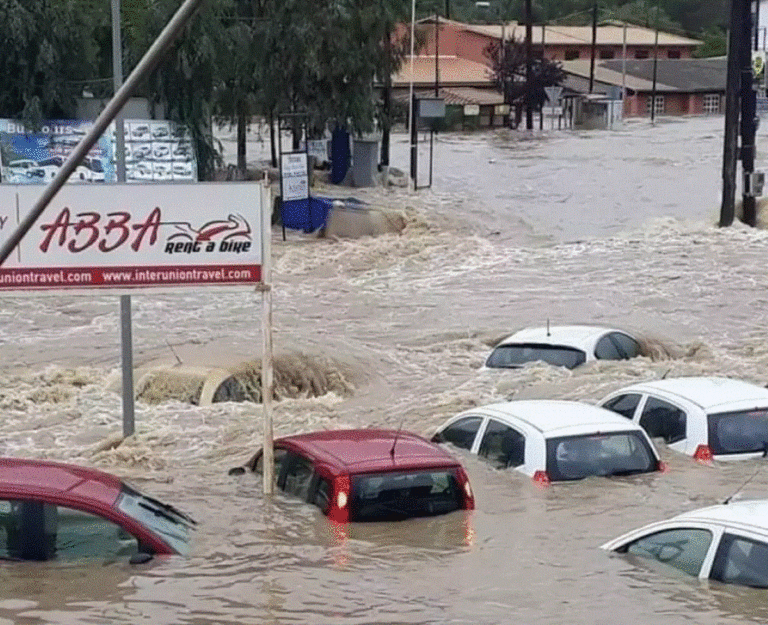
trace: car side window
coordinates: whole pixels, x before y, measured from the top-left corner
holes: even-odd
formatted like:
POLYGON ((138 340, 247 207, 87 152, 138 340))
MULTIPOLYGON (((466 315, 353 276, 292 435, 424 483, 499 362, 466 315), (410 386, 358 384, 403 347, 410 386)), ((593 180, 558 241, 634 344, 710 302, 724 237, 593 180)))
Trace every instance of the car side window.
MULTIPOLYGON (((273 449, 274 467, 274 472, 273 474, 276 481, 278 476, 279 476, 282 463, 285 458, 287 453, 285 449, 273 449)), ((260 474, 263 474, 263 452, 257 459, 254 467, 254 471, 260 474)))
POLYGON ((497 468, 517 467, 524 463, 525 438, 521 433, 510 427, 491 418, 485 430, 478 454, 486 459, 497 468))
POLYGON ((457 447, 469 450, 472 446, 479 428, 482 422, 482 417, 467 417, 458 420, 447 427, 433 438, 433 442, 447 442, 452 444, 457 447))
POLYGON ((662 437, 666 443, 673 443, 686 438, 686 415, 684 411, 669 403, 654 397, 649 397, 644 407, 639 423, 651 437, 662 437))
POLYGON ((285 471, 285 475, 281 478, 282 484, 278 481, 278 485, 288 494, 298 497, 304 501, 308 500, 309 489, 312 479, 314 471, 312 462, 305 457, 295 454, 290 454, 285 471))
POLYGON ((97 515, 61 506, 26 500, 0 500, 0 557, 15 559, 44 561, 54 558, 70 560, 91 558, 112 559, 134 555, 140 550, 138 540, 118 525, 97 515))
POLYGON ((610 335, 604 335, 598 342, 595 348, 595 356, 597 359, 610 360, 619 360, 623 358, 616 346, 611 339, 610 335))
POLYGON ((603 404, 603 407, 627 418, 628 419, 632 419, 641 398, 640 394, 631 393, 617 396, 608 401, 603 404))
POLYGON ((332 491, 331 482, 319 476, 313 488, 313 493, 310 502, 320 508, 323 514, 327 514, 330 502, 332 491))
POLYGON ((627 359, 636 357, 641 355, 641 349, 639 343, 631 337, 621 332, 612 332, 609 336, 623 358, 627 359))
POLYGON ((719 581, 763 588, 768 587, 768 545, 758 541, 725 533, 722 538, 715 557, 710 577, 719 581))
POLYGON ((712 534, 707 530, 695 528, 680 528, 658 532, 634 541, 621 551, 662 562, 693 576, 698 576, 712 540, 712 534))

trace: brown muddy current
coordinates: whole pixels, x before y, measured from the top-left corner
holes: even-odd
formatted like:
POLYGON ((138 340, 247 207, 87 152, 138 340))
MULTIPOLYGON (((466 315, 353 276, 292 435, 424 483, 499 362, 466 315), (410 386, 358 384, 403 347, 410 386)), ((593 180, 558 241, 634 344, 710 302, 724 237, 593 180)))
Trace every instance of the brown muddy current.
MULTIPOLYGON (((325 240, 289 231, 287 243, 274 230, 274 343, 281 369, 275 413, 276 434, 353 426, 402 426, 424 434, 461 409, 506 398, 554 397, 595 401, 620 385, 665 375, 717 374, 768 383, 768 235, 763 229, 717 228, 723 121, 719 118, 621 126, 613 131, 440 135, 436 144, 432 191, 323 189, 321 194, 351 195, 403 212, 409 224, 403 234, 351 241, 325 240), (541 324, 587 322, 617 325, 641 334, 658 348, 659 358, 600 364, 569 371, 538 365, 504 373, 478 370, 493 340, 524 325, 541 324)), ((477 511, 391 524, 354 525, 336 532, 316 509, 278 495, 266 502, 257 479, 227 477, 227 468, 248 458, 259 444, 261 412, 258 404, 230 402, 198 407, 160 385, 136 404, 137 435, 114 447, 122 427, 119 388, 119 302, 116 295, 23 297, 4 296, 0 314, 0 454, 68 460, 108 470, 175 504, 199 520, 192 555, 144 564, 0 563, 0 624, 193 624, 576 623, 724 624, 768 621, 768 591, 701 582, 599 550, 601 543, 640 525, 725 499, 754 476, 735 498, 768 497, 768 469, 761 460, 706 466, 661 449, 670 473, 618 479, 594 479, 541 489, 521 473, 495 470, 473 458, 463 457, 476 493, 477 511)), ((133 333, 138 375, 152 364, 222 366, 252 370, 262 345, 258 293, 206 291, 133 296, 133 333)), ((393 163, 406 171, 408 147, 400 136, 393 147, 393 163)), ((765 137, 759 137, 758 169, 763 169, 765 137)))

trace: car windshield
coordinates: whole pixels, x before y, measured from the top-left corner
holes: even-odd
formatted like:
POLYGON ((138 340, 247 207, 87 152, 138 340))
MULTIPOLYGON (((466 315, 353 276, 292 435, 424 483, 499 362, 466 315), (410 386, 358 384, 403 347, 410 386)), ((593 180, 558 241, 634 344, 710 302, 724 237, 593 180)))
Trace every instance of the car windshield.
POLYGON ((555 438, 547 440, 547 471, 552 481, 581 479, 590 476, 605 476, 624 475, 654 471, 658 468, 658 462, 648 442, 638 431, 612 433, 555 438))
POLYGON ((177 553, 183 555, 188 555, 190 549, 189 542, 189 530, 194 521, 170 505, 162 503, 137 491, 125 484, 116 504, 117 508, 137 521, 153 533, 157 535, 177 553))
POLYGON ((581 350, 569 347, 538 344, 512 344, 508 345, 501 345, 495 348, 486 362, 486 366, 492 368, 510 368, 519 367, 528 362, 542 361, 554 366, 561 366, 571 369, 585 362, 586 354, 581 350))
POLYGON ((352 476, 351 521, 388 521, 409 518, 444 514, 462 508, 462 495, 455 468, 448 468, 425 471, 364 474, 352 476))
POLYGON ((768 409, 759 409, 755 410, 730 412, 708 415, 709 446, 713 454, 723 454, 757 452, 764 452, 768 447, 768 409))

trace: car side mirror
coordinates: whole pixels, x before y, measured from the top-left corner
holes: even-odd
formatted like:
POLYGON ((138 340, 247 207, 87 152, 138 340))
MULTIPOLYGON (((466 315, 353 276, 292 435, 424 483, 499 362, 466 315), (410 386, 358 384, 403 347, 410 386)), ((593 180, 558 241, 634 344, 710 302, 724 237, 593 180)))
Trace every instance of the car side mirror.
POLYGON ((145 552, 141 552, 134 554, 130 557, 129 562, 132 565, 144 564, 148 562, 154 558, 153 554, 145 552))

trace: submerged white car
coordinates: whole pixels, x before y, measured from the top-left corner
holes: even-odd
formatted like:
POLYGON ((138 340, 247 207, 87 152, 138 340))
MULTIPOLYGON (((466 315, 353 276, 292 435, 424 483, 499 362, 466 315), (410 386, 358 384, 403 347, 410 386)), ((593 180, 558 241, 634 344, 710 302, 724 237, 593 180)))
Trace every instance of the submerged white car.
POLYGON ((715 377, 683 377, 658 380, 628 386, 612 393, 598 403, 603 407, 614 411, 644 428, 652 438, 661 437, 673 450, 693 456, 701 461, 751 458, 768 454, 768 389, 744 381, 715 377))
POLYGON ((703 579, 708 578, 723 582, 759 587, 768 587, 768 500, 756 500, 722 504, 685 513, 668 520, 651 524, 623 535, 602 545, 603 549, 662 562, 689 575, 703 579))
POLYGON ((498 468, 514 468, 540 483, 581 479, 590 476, 611 476, 650 472, 665 469, 651 441, 642 428, 611 412, 591 405, 572 401, 542 400, 520 400, 489 405, 468 410, 450 419, 439 427, 432 438, 433 442, 446 442, 480 456, 498 468))
POLYGON ((541 361, 556 366, 562 366, 570 369, 590 361, 599 360, 621 360, 643 355, 643 350, 638 340, 621 330, 612 328, 582 325, 566 325, 560 326, 526 328, 511 335, 499 342, 486 360, 485 368, 516 368, 530 362, 541 361))

